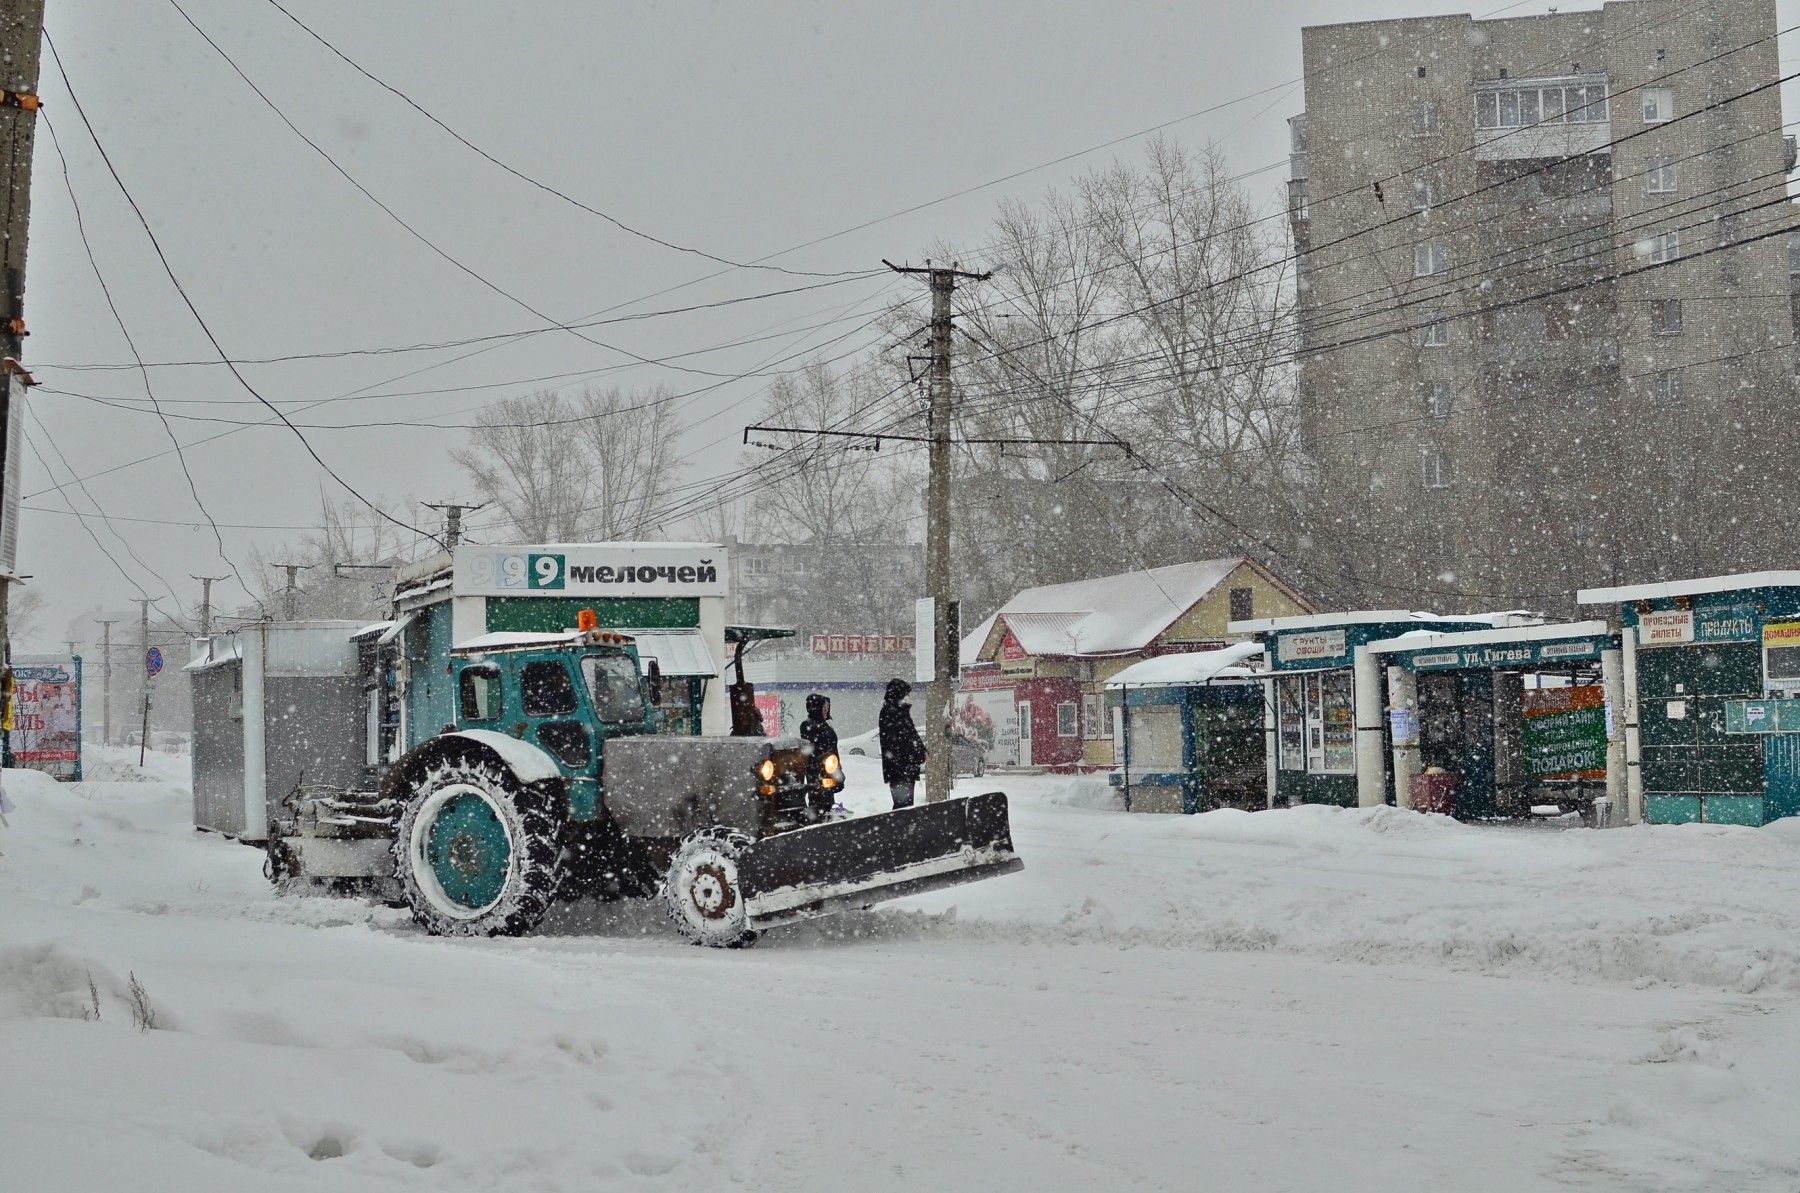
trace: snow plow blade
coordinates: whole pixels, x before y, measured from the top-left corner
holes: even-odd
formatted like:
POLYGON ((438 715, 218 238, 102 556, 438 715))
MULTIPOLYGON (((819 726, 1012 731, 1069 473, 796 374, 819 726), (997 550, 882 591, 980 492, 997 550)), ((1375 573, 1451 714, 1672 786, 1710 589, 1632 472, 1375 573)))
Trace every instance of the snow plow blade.
POLYGON ((1012 845, 1006 795, 996 792, 812 826, 767 838, 753 845, 738 866, 750 927, 760 929, 789 921, 867 907, 881 901, 1001 875, 1024 868, 1012 845))

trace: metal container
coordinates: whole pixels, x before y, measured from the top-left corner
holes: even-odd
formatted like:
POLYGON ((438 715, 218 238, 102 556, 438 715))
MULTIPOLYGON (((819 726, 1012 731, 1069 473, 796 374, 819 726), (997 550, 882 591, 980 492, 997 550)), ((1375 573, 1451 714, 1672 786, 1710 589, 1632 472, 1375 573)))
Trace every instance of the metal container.
POLYGON ((350 636, 363 624, 347 620, 255 624, 196 643, 193 660, 185 668, 193 685, 194 727, 192 762, 195 826, 255 842, 266 841, 271 808, 302 782, 348 788, 363 777, 366 756, 364 698, 357 670, 357 652, 350 636))

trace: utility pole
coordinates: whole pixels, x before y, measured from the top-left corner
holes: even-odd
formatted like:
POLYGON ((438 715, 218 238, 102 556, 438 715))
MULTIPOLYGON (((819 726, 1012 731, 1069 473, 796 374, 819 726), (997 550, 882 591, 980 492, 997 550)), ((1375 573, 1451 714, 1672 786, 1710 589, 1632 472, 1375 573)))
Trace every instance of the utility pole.
MULTIPOLYGON (((30 196, 44 7, 44 0, 0 0, 0 153, 4 154, 6 177, 0 191, 0 226, 4 239, 0 249, 0 375, 0 665, 4 668, 6 704, 11 705, 11 649, 8 619, 9 591, 16 577, 16 541, 24 425, 23 393, 32 380, 21 363, 23 337, 27 334, 23 316, 30 196)), ((0 741, 0 750, 10 764, 10 739, 0 741)))
POLYGON ((445 544, 447 549, 453 551, 461 540, 462 518, 465 513, 472 513, 486 507, 487 502, 474 504, 451 502, 442 503, 424 503, 426 508, 442 511, 445 515, 445 544))
POLYGON ((926 576, 928 594, 932 601, 932 633, 934 668, 926 700, 925 737, 928 754, 925 771, 927 803, 948 799, 953 776, 950 729, 959 671, 959 611, 955 601, 950 566, 951 532, 950 474, 951 464, 953 297, 959 280, 986 280, 992 274, 961 271, 955 262, 949 268, 898 266, 883 260, 896 273, 926 275, 932 299, 928 485, 927 489, 926 576))
POLYGON ((297 602, 298 590, 296 582, 297 572, 312 567, 310 564, 274 563, 270 565, 286 571, 286 585, 284 591, 284 620, 293 621, 297 619, 297 602))
POLYGON ((199 637, 205 639, 211 637, 211 610, 210 591, 213 583, 225 580, 225 576, 197 576, 190 574, 190 578, 198 581, 202 584, 203 594, 199 609, 199 637))
POLYGON ((148 724, 151 701, 151 687, 148 666, 150 644, 148 611, 152 600, 145 598, 137 598, 140 605, 140 661, 142 689, 140 743, 140 767, 144 766, 148 734, 148 724))
POLYGON ((111 628, 118 619, 104 620, 96 619, 103 628, 102 642, 103 692, 102 717, 102 744, 110 745, 112 741, 112 723, 111 719, 112 705, 112 679, 111 628))

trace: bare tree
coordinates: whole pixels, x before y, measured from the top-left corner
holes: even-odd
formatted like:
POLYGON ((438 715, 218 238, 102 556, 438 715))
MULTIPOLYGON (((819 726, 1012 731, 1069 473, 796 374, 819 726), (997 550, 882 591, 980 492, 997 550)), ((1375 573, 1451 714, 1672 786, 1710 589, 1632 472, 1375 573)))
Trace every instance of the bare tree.
POLYGON ((507 533, 524 542, 552 542, 579 538, 593 485, 583 434, 578 429, 575 412, 556 392, 544 391, 501 401, 483 411, 470 435, 470 446, 452 452, 453 460, 467 472, 481 497, 496 508, 509 524, 507 533))
POLYGON ((673 406, 676 395, 660 386, 649 391, 585 390, 575 404, 586 455, 591 499, 580 522, 585 534, 603 542, 648 539, 662 529, 660 512, 678 475, 675 448, 684 428, 673 406))

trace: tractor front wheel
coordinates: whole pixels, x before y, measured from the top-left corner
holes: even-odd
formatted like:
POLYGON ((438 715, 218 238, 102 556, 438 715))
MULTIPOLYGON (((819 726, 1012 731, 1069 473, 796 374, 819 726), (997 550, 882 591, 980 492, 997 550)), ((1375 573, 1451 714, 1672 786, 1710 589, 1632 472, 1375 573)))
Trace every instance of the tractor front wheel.
POLYGON ((665 877, 662 894, 667 911, 678 932, 695 944, 712 947, 739 948, 753 943, 757 934, 749 928, 737 863, 753 843, 746 834, 720 825, 691 833, 677 848, 665 877))
POLYGON ((395 872, 414 918, 432 934, 462 936, 517 935, 537 926, 558 886, 558 864, 562 826, 552 793, 524 784, 498 762, 471 756, 448 756, 429 765, 411 785, 395 836, 395 872))

